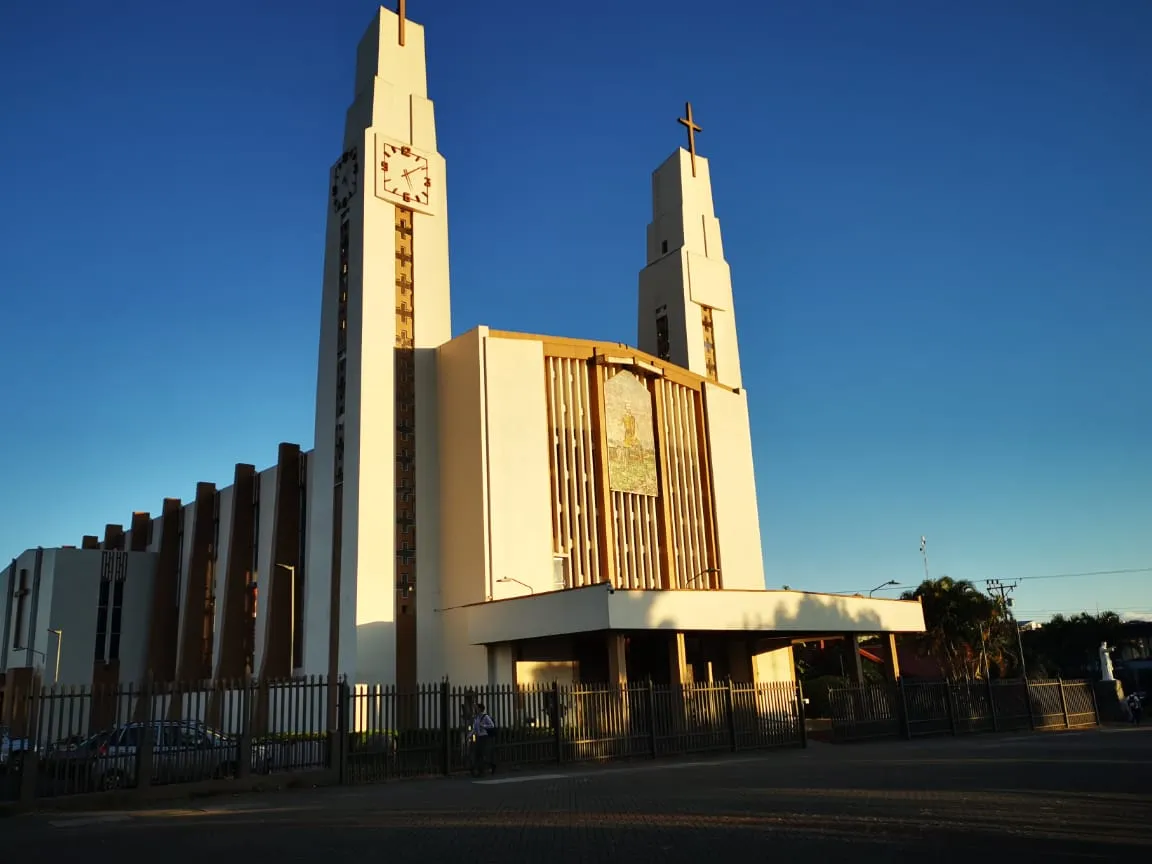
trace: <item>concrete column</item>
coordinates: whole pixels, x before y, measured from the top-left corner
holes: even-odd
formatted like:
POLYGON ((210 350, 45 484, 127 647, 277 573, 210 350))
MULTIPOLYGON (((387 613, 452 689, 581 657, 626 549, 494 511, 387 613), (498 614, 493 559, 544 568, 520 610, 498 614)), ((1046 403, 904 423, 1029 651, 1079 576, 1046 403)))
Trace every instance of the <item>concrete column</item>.
POLYGON ((753 667, 751 644, 746 640, 734 640, 729 641, 728 646, 729 669, 732 680, 739 683, 752 683, 755 679, 753 667))
POLYGON ((844 652, 845 670, 847 676, 854 684, 863 684, 864 678, 862 660, 859 649, 859 634, 846 634, 841 644, 844 652))
POLYGON ((669 647, 670 679, 673 686, 691 684, 693 678, 692 669, 687 665, 685 642, 685 636, 683 632, 676 632, 670 636, 669 647))
POLYGON ((606 637, 607 647, 609 678, 608 683, 613 686, 624 687, 628 684, 625 641, 624 635, 615 633, 608 633, 606 637))
POLYGON ((885 675, 886 679, 893 682, 897 681, 901 677, 900 664, 897 649, 897 645, 896 634, 890 633, 884 637, 886 646, 886 655, 884 667, 885 675))
POLYGON ((500 643, 487 646, 488 662, 488 684, 493 687, 497 686, 514 685, 516 681, 516 655, 515 646, 510 643, 500 643))

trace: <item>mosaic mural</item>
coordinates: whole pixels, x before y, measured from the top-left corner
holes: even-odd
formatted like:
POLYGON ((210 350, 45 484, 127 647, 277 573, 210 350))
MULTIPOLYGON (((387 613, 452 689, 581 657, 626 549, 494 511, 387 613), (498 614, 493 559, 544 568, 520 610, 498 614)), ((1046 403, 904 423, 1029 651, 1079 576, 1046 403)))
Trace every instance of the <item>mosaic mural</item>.
POLYGON ((652 396, 645 382, 631 371, 623 370, 610 377, 604 386, 605 418, 610 488, 615 491, 654 497, 658 495, 657 469, 652 396))

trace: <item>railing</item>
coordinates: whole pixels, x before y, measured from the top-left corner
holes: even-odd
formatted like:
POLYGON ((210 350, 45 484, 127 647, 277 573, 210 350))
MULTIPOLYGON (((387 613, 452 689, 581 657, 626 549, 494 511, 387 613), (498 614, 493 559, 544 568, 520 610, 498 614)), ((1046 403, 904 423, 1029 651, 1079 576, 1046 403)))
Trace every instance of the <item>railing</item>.
POLYGON ((46 688, 31 699, 21 742, 22 751, 37 754, 35 797, 44 797, 261 774, 323 769, 329 766, 329 737, 323 721, 330 688, 322 678, 260 682, 216 682, 104 688, 46 688))
POLYGON ((343 715, 350 718, 348 754, 342 767, 345 782, 362 783, 393 778, 455 773, 471 766, 470 729, 476 706, 483 705, 496 724, 493 756, 502 768, 531 766, 746 749, 804 745, 805 738, 797 686, 792 682, 757 684, 730 683, 678 686, 633 684, 617 687, 589 685, 562 686, 555 684, 521 686, 458 687, 445 683, 421 686, 415 694, 403 694, 392 688, 359 686, 348 691, 343 715))
POLYGON ((483 704, 496 723, 494 755, 503 768, 717 751, 804 745, 805 735, 799 688, 794 682, 674 686, 638 684, 616 687, 585 685, 459 687, 445 681, 400 693, 393 687, 354 685, 314 677, 281 681, 217 682, 100 688, 46 688, 29 698, 18 735, 20 754, 0 779, 0 798, 38 798, 211 780, 315 771, 333 772, 329 782, 358 783, 459 772, 471 767, 470 726, 477 705, 483 704))
POLYGON ((833 739, 842 741, 889 737, 911 738, 939 734, 963 734, 992 731, 1073 729, 1095 726, 1099 721, 1092 684, 1086 681, 1020 680, 914 682, 903 680, 895 684, 859 685, 829 690, 829 701, 833 739))

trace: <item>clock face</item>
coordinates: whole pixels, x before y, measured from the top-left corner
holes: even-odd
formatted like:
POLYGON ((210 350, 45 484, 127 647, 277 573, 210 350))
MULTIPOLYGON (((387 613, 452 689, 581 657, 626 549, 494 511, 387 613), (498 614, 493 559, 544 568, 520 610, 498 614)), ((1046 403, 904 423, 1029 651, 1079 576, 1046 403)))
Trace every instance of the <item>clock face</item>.
POLYGON ((411 147, 383 142, 380 148, 380 189, 389 197, 406 204, 428 206, 431 199, 431 189, 433 181, 430 175, 428 158, 415 152, 411 147))
POLYGON ((345 152, 332 168, 331 173, 331 198, 334 210, 339 212, 347 208, 349 203, 356 193, 358 188, 360 171, 357 150, 354 148, 345 152))

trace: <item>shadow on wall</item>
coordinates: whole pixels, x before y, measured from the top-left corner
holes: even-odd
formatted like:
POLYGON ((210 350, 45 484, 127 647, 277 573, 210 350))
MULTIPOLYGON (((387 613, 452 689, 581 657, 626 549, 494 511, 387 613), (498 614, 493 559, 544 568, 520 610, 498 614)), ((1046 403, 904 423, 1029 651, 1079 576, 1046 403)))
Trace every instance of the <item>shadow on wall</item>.
MULTIPOLYGON (((886 632, 880 617, 874 610, 867 608, 852 609, 852 599, 837 595, 810 594, 799 592, 773 592, 782 595, 769 617, 746 612, 741 619, 743 633, 782 633, 812 635, 838 635, 848 631, 866 634, 886 632)), ((647 628, 655 630, 677 630, 677 623, 667 619, 659 620, 649 611, 645 619, 647 628)), ((638 605, 649 605, 646 595, 627 592, 617 592, 625 601, 638 605)), ((740 631, 733 631, 733 635, 738 635, 740 631)))
POLYGON ((396 651, 396 627, 394 622, 372 622, 356 626, 357 664, 354 682, 380 682, 393 681, 395 677, 396 651))

